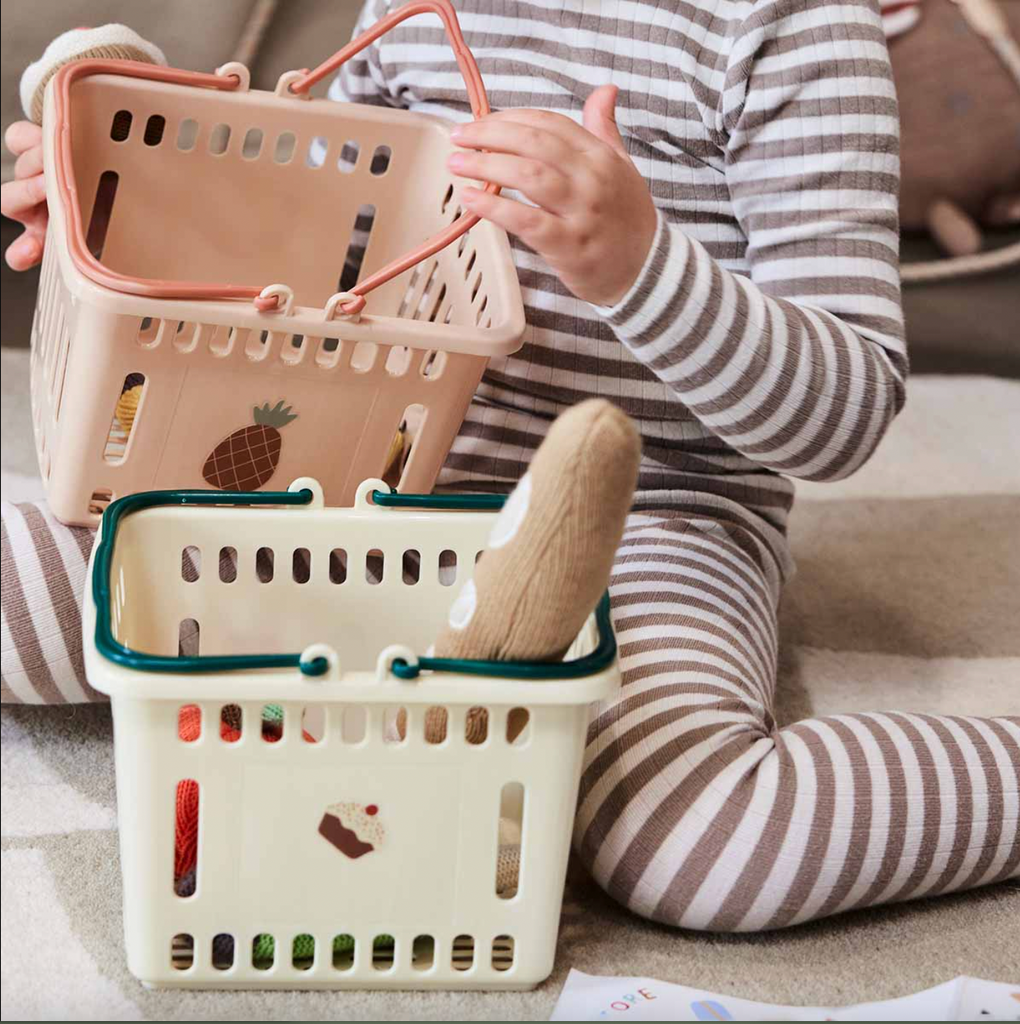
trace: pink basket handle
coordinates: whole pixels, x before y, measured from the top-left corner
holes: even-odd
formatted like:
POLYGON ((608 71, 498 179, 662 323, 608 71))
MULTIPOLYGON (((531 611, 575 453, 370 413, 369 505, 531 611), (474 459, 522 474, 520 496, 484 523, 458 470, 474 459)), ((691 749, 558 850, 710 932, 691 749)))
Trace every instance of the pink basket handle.
MULTIPOLYGON (((280 302, 276 294, 261 296, 266 289, 256 286, 140 278, 110 270, 92 255, 86 244, 72 160, 70 117, 70 88, 76 80, 94 74, 117 74, 176 84, 226 90, 237 89, 242 83, 238 73, 207 74, 131 61, 104 59, 91 59, 67 63, 55 73, 53 81, 56 124, 54 169, 58 191, 66 212, 69 253, 78 270, 94 282, 112 290, 149 297, 183 299, 251 299, 261 312, 277 309, 280 302)), ((290 92, 300 95, 406 18, 423 13, 433 13, 440 17, 462 74, 475 118, 484 116, 491 110, 476 62, 466 44, 450 0, 411 0, 357 37, 322 64, 290 83, 290 92)), ((480 218, 473 214, 464 214, 412 251, 386 265, 350 290, 351 298, 337 305, 347 315, 357 315, 365 306, 365 295, 447 246, 476 225, 480 218)), ((489 182, 484 189, 494 195, 500 187, 489 182)))
MULTIPOLYGON (((455 11, 450 0, 412 0, 379 21, 313 70, 290 84, 290 91, 299 96, 404 20, 422 13, 434 13, 440 18, 464 81, 473 114, 477 120, 490 112, 487 94, 476 62, 464 39, 455 11)), ((479 216, 472 214, 462 214, 449 225, 403 256, 394 260, 352 288, 349 293, 356 298, 338 304, 343 313, 353 315, 365 307, 365 295, 449 245, 479 222, 479 216)), ((488 182, 484 191, 496 194, 500 187, 488 182)))

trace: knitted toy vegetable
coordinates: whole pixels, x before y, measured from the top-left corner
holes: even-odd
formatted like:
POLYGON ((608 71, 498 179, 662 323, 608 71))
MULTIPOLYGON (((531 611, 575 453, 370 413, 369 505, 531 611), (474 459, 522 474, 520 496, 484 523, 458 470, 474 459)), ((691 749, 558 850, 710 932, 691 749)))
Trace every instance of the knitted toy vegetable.
POLYGON ((928 230, 951 259, 928 264, 907 264, 903 269, 903 281, 932 279, 989 270, 1020 262, 1020 242, 978 255, 982 245, 982 226, 1020 223, 1020 52, 1020 3, 996 0, 930 0, 920 7, 921 15, 914 27, 890 40, 889 49, 898 98, 901 127, 901 174, 900 221, 905 230, 928 230))
POLYGON ((253 423, 235 431, 219 443, 207 459, 203 467, 203 478, 215 488, 234 491, 257 489, 271 478, 278 464, 282 445, 280 429, 298 417, 281 400, 271 409, 268 403, 253 410, 253 423))

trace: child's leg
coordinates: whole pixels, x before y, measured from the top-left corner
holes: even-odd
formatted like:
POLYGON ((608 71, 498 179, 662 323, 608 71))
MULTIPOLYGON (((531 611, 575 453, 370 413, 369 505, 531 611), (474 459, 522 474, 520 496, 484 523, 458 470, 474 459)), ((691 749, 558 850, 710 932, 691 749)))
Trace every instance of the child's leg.
POLYGON ((42 503, 2 503, 2 657, 0 661, 0 696, 4 703, 64 703, 107 699, 86 683, 82 657, 81 605, 94 531, 60 524, 42 503))
POLYGON ((575 832, 576 847, 598 881, 614 898, 640 914, 674 925, 713 930, 756 930, 783 926, 857 907, 977 886, 1020 874, 1018 790, 1020 783, 1020 717, 985 719, 896 713, 850 714, 807 720, 778 730, 771 714, 775 675, 777 588, 763 568, 768 563, 747 531, 697 519, 633 517, 621 546, 611 587, 624 679, 620 698, 601 708, 591 724, 575 832))

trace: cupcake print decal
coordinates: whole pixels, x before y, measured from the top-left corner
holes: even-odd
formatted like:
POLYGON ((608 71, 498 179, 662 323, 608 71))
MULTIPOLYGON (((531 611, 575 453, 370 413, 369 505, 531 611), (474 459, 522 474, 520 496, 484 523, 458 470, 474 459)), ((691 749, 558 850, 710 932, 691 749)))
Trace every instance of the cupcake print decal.
POLYGON ((319 824, 319 833, 342 853, 353 860, 375 850, 382 842, 385 836, 385 830, 378 818, 379 808, 374 804, 363 805, 352 802, 338 802, 328 807, 319 824))

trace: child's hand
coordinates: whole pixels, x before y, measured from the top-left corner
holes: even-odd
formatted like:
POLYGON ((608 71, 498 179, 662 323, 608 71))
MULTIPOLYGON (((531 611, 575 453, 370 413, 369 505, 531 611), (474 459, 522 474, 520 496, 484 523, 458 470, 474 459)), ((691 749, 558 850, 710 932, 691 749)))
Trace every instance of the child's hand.
POLYGON ((41 261, 48 219, 43 171, 42 133, 38 126, 28 121, 12 123, 5 134, 7 148, 18 158, 15 165, 15 179, 2 185, 0 189, 0 208, 4 216, 23 223, 25 230, 6 250, 6 262, 15 271, 27 270, 41 261))
POLYGON ((583 129, 564 115, 534 110, 506 110, 455 128, 452 139, 465 149, 488 151, 457 153, 449 157, 448 168, 459 176, 491 182, 522 192, 537 208, 472 187, 463 188, 460 201, 465 208, 516 235, 542 256, 577 297, 598 305, 614 305, 630 289, 644 265, 656 231, 657 215, 647 184, 626 153, 614 117, 616 86, 601 86, 593 92, 583 107, 583 129))

